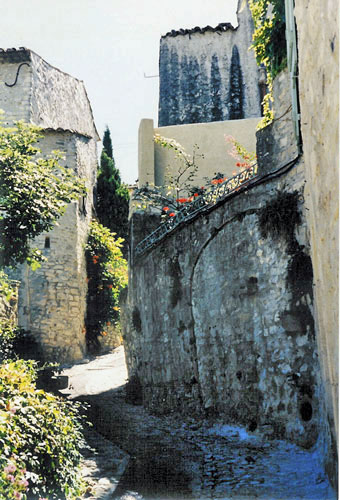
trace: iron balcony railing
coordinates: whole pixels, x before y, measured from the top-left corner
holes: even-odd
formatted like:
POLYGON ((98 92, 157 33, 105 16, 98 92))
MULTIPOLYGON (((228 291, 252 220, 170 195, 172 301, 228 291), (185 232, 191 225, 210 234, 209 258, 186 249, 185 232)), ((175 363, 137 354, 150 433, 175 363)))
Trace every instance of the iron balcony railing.
POLYGON ((135 255, 140 256, 180 225, 194 218, 197 214, 210 208, 223 199, 232 193, 236 192, 247 185, 251 180, 257 177, 257 165, 256 163, 234 176, 215 186, 210 187, 204 191, 202 195, 195 197, 193 201, 186 204, 172 217, 163 222, 158 228, 136 245, 135 250, 135 255))

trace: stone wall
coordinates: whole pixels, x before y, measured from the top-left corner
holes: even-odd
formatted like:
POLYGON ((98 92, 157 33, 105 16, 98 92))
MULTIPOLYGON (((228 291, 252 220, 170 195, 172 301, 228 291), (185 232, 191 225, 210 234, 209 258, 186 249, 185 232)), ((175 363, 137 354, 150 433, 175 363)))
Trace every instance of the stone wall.
POLYGON ((258 160, 261 165, 261 169, 262 173, 272 172, 274 163, 278 169, 293 160, 299 155, 299 151, 292 118, 291 90, 290 89, 290 75, 286 68, 278 74, 273 82, 273 96, 274 102, 273 106, 274 114, 274 119, 271 124, 256 133, 256 147, 258 160))
POLYGON ((306 171, 306 200, 308 208, 307 217, 311 240, 311 253, 315 278, 315 290, 319 351, 321 360, 325 392, 327 397, 328 414, 333 428, 333 420, 338 437, 338 337, 339 333, 338 314, 338 248, 339 150, 339 44, 338 3, 334 0, 328 0, 322 3, 315 0, 297 0, 295 4, 295 10, 298 38, 299 66, 299 94, 301 113, 301 128, 306 171))
MULTIPOLYGON (((302 221, 296 228, 295 235, 276 237, 269 233, 266 238, 260 233, 259 220, 265 206, 269 214, 271 205, 283 191, 291 193, 302 188, 301 183, 292 175, 265 183, 232 199, 209 214, 200 216, 191 224, 178 229, 174 234, 138 260, 130 270, 129 292, 124 312, 124 333, 129 374, 139 376, 142 384, 145 404, 155 411, 179 410, 189 412, 204 412, 208 415, 219 415, 228 423, 235 422, 277 437, 284 437, 308 447, 314 444, 318 438, 320 388, 313 316, 312 275, 303 205, 299 204, 302 221)), ((289 233, 290 219, 285 230, 289 233)))
POLYGON ((261 116, 259 85, 259 74, 253 51, 248 50, 252 42, 253 25, 249 9, 246 3, 242 11, 238 10, 238 27, 234 28, 228 23, 221 24, 215 28, 208 27, 199 29, 172 31, 161 38, 160 47, 160 87, 159 110, 159 126, 217 121, 255 117, 261 116))
POLYGON ((36 54, 31 51, 32 81, 31 106, 31 118, 32 122, 46 129, 51 128, 55 130, 59 128, 70 131, 99 140, 98 134, 94 124, 91 108, 83 82, 53 67, 36 54))
POLYGON ((0 109, 5 112, 3 118, 5 123, 12 125, 15 120, 23 120, 29 123, 31 116, 31 92, 32 70, 30 63, 30 56, 28 51, 16 51, 12 53, 4 52, 0 52, 0 109), (19 73, 16 84, 12 87, 8 87, 6 83, 11 85, 15 82, 18 69, 19 73), (20 69, 18 67, 22 65, 20 69))

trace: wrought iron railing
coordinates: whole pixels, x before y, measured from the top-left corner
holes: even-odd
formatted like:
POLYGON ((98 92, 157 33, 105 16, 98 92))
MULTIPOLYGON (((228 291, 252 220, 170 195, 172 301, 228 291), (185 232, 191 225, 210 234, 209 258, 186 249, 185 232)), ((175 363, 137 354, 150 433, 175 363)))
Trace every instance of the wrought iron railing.
POLYGON ((135 256, 140 256, 148 249, 160 241, 165 236, 170 233, 181 224, 192 219, 199 213, 209 209, 232 193, 236 192, 247 185, 251 180, 257 176, 257 164, 255 164, 232 177, 221 183, 206 189, 202 195, 195 197, 193 201, 185 205, 172 217, 163 222, 158 228, 136 245, 135 252, 135 256))

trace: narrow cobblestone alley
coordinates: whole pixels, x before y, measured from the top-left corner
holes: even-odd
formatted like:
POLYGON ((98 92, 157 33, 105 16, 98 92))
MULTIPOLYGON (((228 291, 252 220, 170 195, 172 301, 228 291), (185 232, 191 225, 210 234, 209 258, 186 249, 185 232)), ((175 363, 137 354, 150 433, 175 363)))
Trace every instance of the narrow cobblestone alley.
POLYGON ((87 431, 87 439, 92 449, 84 452, 84 475, 93 487, 87 498, 94 499, 144 500, 183 499, 292 500, 331 500, 337 498, 320 466, 316 449, 304 450, 285 441, 266 440, 255 433, 247 432, 243 428, 229 425, 225 422, 208 420, 182 419, 173 415, 164 417, 151 415, 141 406, 126 403, 124 386, 127 378, 123 346, 108 354, 100 356, 85 364, 79 364, 63 371, 69 378, 69 388, 63 391, 70 398, 90 402, 89 416, 94 428, 87 431))

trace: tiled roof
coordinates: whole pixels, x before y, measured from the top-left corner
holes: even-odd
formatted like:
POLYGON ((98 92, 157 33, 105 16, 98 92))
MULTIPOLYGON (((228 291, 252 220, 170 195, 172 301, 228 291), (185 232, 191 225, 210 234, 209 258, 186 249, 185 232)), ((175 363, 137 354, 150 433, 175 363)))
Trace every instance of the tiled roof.
POLYGON ((18 49, 14 48, 10 48, 4 49, 5 48, 0 48, 0 60, 4 60, 8 61, 9 60, 15 62, 20 62, 24 60, 28 60, 30 57, 30 50, 24 47, 19 47, 18 49))
POLYGON ((173 30, 167 33, 160 38, 162 38, 169 37, 167 36, 174 37, 181 35, 189 35, 196 33, 215 32, 220 34, 221 32, 225 32, 230 30, 234 31, 238 28, 234 28, 231 23, 220 23, 214 28, 210 26, 207 26, 203 28, 201 28, 197 26, 191 29, 187 29, 173 30))
POLYGON ((27 50, 25 47, 19 47, 18 49, 14 48, 8 48, 6 49, 0 48, 0 52, 13 52, 27 50))

